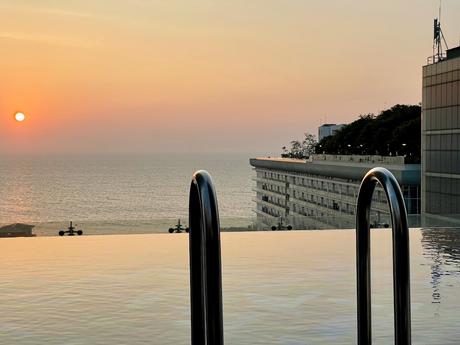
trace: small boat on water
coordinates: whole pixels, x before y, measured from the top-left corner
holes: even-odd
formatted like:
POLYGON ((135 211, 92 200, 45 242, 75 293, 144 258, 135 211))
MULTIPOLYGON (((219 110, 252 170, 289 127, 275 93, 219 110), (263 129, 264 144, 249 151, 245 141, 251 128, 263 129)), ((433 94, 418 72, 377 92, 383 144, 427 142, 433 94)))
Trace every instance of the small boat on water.
POLYGON ((183 227, 181 224, 180 218, 179 220, 178 218, 178 222, 174 227, 170 228, 169 229, 169 233, 182 233, 184 231, 188 233, 189 231, 189 227, 183 227))
POLYGON ((63 236, 67 234, 68 236, 72 236, 79 235, 79 236, 83 234, 83 231, 81 230, 76 230, 76 227, 74 227, 72 221, 70 221, 70 224, 67 230, 63 230, 59 231, 59 236, 63 236))

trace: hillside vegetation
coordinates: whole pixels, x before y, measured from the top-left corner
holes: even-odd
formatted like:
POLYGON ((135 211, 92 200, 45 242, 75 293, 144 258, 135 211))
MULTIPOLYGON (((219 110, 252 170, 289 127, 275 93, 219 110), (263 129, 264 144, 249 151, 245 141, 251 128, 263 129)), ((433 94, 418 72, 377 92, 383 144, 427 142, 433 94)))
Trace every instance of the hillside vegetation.
POLYGON ((383 111, 377 116, 371 114, 365 115, 361 115, 359 119, 345 126, 333 135, 325 138, 315 145, 315 153, 338 154, 379 155, 405 155, 409 161, 416 163, 420 162, 421 138, 421 107, 418 105, 396 105, 391 108, 383 111))

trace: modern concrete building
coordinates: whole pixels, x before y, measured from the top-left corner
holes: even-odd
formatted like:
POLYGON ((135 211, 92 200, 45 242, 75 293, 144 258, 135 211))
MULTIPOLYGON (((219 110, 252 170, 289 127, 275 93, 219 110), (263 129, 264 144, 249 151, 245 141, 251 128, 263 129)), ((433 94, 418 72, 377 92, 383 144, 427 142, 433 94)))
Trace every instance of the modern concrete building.
POLYGON ((343 124, 324 124, 318 128, 318 139, 319 141, 326 137, 333 135, 336 131, 340 129, 344 126, 346 126, 343 124))
POLYGON ((460 221, 460 46, 447 51, 447 56, 423 67, 422 129, 422 213, 426 218, 460 221))
MULTIPOLYGON (((401 186, 409 214, 420 214, 420 164, 405 164, 405 158, 401 156, 390 157, 374 156, 334 155, 313 155, 307 160, 303 160, 283 158, 258 158, 250 159, 250 163, 254 168, 256 173, 255 202, 258 227, 266 229, 278 224, 281 220, 286 225, 291 225, 296 229, 350 228, 355 226, 356 201, 360 183, 365 174, 372 168, 379 166, 387 168, 394 174, 401 186)), ((386 198, 382 189, 378 188, 374 194, 371 222, 378 226, 383 226, 390 223, 389 210, 386 198)))

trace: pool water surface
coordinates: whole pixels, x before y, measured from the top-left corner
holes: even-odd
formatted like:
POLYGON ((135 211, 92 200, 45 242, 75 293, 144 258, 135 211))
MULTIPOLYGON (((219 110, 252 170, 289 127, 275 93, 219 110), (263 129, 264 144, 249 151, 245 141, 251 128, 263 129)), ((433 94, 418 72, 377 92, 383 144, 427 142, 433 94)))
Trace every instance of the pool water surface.
MULTIPOLYGON (((68 345, 91 344, 190 344, 188 234, 153 234, 149 235, 119 235, 71 237, 49 237, 2 239, 0 243, 0 344, 64 344, 68 345)), ((355 344, 356 337, 355 232, 351 230, 324 230, 316 231, 222 233, 224 327, 226 344, 355 344)), ((418 230, 410 229, 411 253, 412 336, 414 344, 458 344, 460 336, 460 231, 452 229, 418 230)), ((393 343, 393 317, 391 255, 391 230, 372 230, 372 289, 373 335, 375 344, 393 343)))

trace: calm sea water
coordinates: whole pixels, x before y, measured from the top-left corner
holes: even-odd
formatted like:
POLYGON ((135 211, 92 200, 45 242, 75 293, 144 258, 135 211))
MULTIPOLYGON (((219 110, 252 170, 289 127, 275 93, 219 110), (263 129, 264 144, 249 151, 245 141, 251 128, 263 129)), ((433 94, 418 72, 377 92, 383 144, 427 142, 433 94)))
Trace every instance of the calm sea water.
POLYGON ((2 157, 0 161, 0 224, 20 222, 37 225, 35 231, 38 235, 55 234, 72 220, 85 230, 86 234, 109 233, 137 233, 164 232, 181 218, 186 222, 188 215, 188 193, 192 174, 197 170, 202 169, 208 170, 213 177, 217 191, 222 225, 226 227, 246 227, 252 222, 253 212, 252 170, 249 164, 249 155, 237 154, 172 154, 168 155, 152 155, 30 156, 2 157))
MULTIPOLYGON (((0 307, 0 344, 30 345, 45 344, 97 345, 128 344, 190 344, 189 300, 188 235, 151 234, 147 235, 118 235, 65 238, 53 237, 5 239, 0 240, 0 307)), ((326 231, 222 233, 225 338, 227 344, 356 344, 355 268, 354 230, 326 231)), ((411 230, 412 335, 414 344, 458 344, 460 337, 460 232, 456 230, 411 230)), ((393 344, 391 250, 391 232, 387 230, 372 231, 373 336, 376 344, 393 344)))

